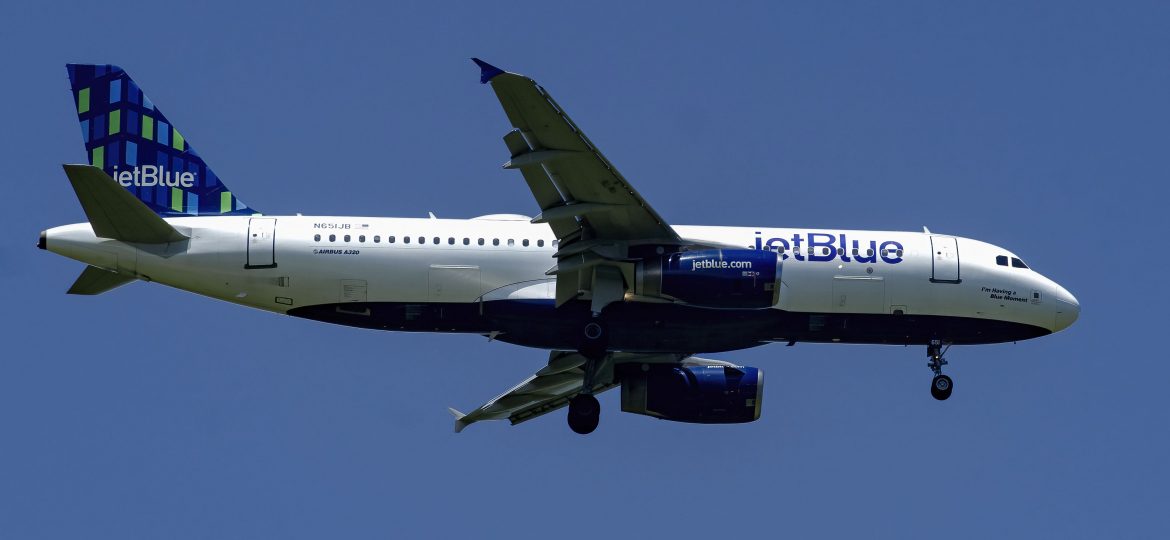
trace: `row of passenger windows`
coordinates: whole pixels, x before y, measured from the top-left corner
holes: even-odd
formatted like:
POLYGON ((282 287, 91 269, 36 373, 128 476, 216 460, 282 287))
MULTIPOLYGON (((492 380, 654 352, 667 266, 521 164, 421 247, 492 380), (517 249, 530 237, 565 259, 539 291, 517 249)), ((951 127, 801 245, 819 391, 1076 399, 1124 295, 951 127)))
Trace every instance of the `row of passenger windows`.
MULTIPOLYGON (((1014 268, 1029 268, 1021 259, 1014 257, 1010 257, 1010 266, 1014 268)), ((1000 266, 1009 266, 1009 256, 1001 255, 996 257, 996 264, 1000 266)))
MULTIPOLYGON (((511 238, 502 240, 497 237, 490 240, 492 246, 500 246, 502 242, 506 245, 512 247, 517 246, 517 240, 511 238)), ((518 244, 526 248, 532 246, 545 247, 545 239, 537 239, 534 243, 528 239, 521 239, 518 244)), ((352 235, 342 235, 340 241, 348 243, 354 240, 352 235)), ((379 235, 372 235, 372 242, 376 244, 382 243, 383 237, 379 235)), ((389 244, 394 244, 399 240, 394 236, 386 236, 385 241, 389 244)), ((403 244, 412 244, 412 237, 404 236, 400 239, 403 244)), ((331 233, 327 238, 328 242, 335 242, 339 240, 337 235, 331 233)), ((368 240, 366 235, 358 235, 356 239, 358 243, 364 243, 368 240)), ((445 240, 448 245, 456 245, 456 237, 449 237, 445 240)), ((417 239, 417 244, 427 244, 427 238, 420 235, 417 239)), ((436 245, 442 244, 442 237, 432 237, 432 243, 436 245)), ((471 245, 472 238, 463 237, 462 245, 467 246, 471 245)), ((486 245, 487 239, 483 238, 478 238, 475 243, 480 246, 486 245)), ((315 242, 322 242, 322 234, 315 234, 313 238, 315 242)), ((558 241, 554 240, 551 245, 556 246, 558 241)))

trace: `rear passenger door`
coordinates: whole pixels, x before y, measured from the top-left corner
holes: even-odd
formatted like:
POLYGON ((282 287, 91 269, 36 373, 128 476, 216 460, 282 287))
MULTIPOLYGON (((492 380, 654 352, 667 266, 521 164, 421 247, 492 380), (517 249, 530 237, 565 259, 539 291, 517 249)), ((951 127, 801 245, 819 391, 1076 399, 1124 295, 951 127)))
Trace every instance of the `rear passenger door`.
POLYGON ((277 266, 274 259, 275 247, 275 218, 250 218, 249 223, 246 263, 245 269, 273 268, 277 266))

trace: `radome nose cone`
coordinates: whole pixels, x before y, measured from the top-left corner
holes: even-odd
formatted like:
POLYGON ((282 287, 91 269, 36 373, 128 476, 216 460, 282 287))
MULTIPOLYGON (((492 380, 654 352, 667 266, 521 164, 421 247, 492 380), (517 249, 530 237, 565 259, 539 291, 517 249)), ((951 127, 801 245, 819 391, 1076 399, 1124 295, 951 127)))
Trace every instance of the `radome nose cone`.
POLYGON ((47 245, 47 231, 40 231, 37 247, 42 250, 45 250, 47 245))
POLYGON ((1080 305, 1076 298, 1065 289, 1059 288, 1060 293, 1057 297, 1058 310, 1056 314, 1054 332, 1058 332, 1071 326, 1079 317, 1080 305))

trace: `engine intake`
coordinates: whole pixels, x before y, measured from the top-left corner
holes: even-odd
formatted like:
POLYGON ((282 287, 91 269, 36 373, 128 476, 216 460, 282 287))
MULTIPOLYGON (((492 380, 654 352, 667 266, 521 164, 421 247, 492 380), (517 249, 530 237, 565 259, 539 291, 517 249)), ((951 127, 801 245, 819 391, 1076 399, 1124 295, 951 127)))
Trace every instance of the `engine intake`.
POLYGON ((688 304, 713 308, 768 308, 778 304, 782 266, 776 253, 764 250, 742 250, 714 249, 676 253, 639 263, 636 270, 637 281, 635 290, 640 295, 672 298, 688 304))
POLYGON ((633 364, 619 367, 618 374, 621 379, 621 411, 651 416, 670 421, 707 424, 744 423, 757 420, 760 416, 763 388, 763 371, 751 367, 674 365, 670 364, 633 364))

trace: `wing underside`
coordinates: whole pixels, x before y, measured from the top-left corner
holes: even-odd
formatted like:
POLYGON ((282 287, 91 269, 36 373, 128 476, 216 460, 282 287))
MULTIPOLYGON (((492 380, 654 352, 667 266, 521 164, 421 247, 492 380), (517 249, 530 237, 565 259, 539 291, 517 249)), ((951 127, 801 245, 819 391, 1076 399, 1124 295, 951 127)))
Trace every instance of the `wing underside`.
MULTIPOLYGON (((550 351, 548 364, 528 378, 467 414, 451 409, 456 418, 455 427, 456 433, 472 423, 484 420, 509 420, 513 425, 538 417, 566 406, 571 398, 582 391, 586 358, 577 352, 565 351, 550 351)), ((687 358, 687 354, 656 354, 610 353, 599 368, 592 393, 597 394, 620 385, 612 373, 615 365, 634 362, 659 363, 680 362, 687 358)))
POLYGON ((557 276, 557 305, 581 297, 592 298, 595 311, 620 298, 632 283, 635 257, 630 250, 642 246, 678 246, 684 243, 677 234, 602 154, 544 89, 528 77, 503 71, 476 59, 482 70, 481 81, 491 84, 513 128, 504 138, 511 158, 503 167, 520 170, 542 211, 533 222, 549 224, 559 242, 556 265, 548 273, 557 276))
MULTIPOLYGON (((503 168, 519 170, 542 211, 532 222, 548 224, 557 239, 556 263, 546 274, 556 276, 556 306, 575 299, 590 300, 592 312, 599 315, 607 304, 623 300, 628 292, 635 292, 635 270, 638 264, 659 256, 683 250, 710 247, 704 243, 681 238, 590 141, 544 88, 528 77, 504 71, 478 59, 472 59, 481 69, 481 83, 490 83, 513 129, 503 137, 510 157, 503 168)), ((551 350, 547 366, 468 414, 453 410, 456 432, 480 420, 508 420, 514 425, 564 407, 583 390, 586 358, 578 352, 551 350)), ((627 363, 677 363, 730 364, 695 358, 683 353, 646 354, 610 352, 597 368, 591 393, 596 394, 620 385, 613 367, 627 363)))

